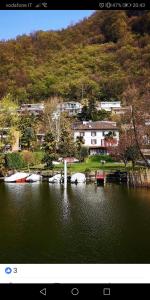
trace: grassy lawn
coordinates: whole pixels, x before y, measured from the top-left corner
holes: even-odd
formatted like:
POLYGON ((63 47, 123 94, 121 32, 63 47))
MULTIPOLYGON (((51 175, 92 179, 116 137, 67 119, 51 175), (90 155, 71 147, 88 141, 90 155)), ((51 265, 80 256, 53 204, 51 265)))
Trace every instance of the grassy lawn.
MULTIPOLYGON (((104 170, 109 171, 122 170, 122 171, 131 169, 131 163, 128 164, 126 170, 124 164, 120 162, 114 162, 108 161, 103 164, 100 162, 100 158, 95 156, 96 157, 90 157, 85 160, 85 162, 76 163, 68 164, 67 169, 68 167, 68 173, 84 172, 90 170, 88 171, 104 170)), ((48 174, 50 170, 46 170, 44 166, 44 164, 37 164, 35 165, 30 167, 30 170, 37 171, 37 170, 42 171, 46 174, 48 171, 48 174)), ((55 171, 59 172, 64 170, 64 167, 63 162, 62 164, 56 165, 54 167, 53 171, 55 171)), ((26 169, 25 167, 24 170, 26 169)))
MULTIPOLYGON (((110 156, 104 155, 96 155, 94 156, 89 156, 84 162, 68 164, 67 169, 68 167, 68 174, 70 174, 78 172, 87 172, 100 170, 104 170, 109 172, 119 170, 126 171, 132 169, 132 165, 129 162, 126 169, 124 163, 118 162, 114 162, 110 156), (105 161, 105 163, 104 164, 101 162, 105 161)), ((53 173, 58 172, 64 171, 64 167, 63 163, 54 166, 53 170, 47 169, 43 163, 42 164, 43 152, 38 151, 33 153, 34 157, 34 164, 29 165, 29 171, 27 167, 28 166, 21 168, 16 168, 16 169, 28 172, 28 171, 33 172, 41 171, 43 175, 48 176, 52 175, 53 173)), ((135 169, 139 169, 139 166, 136 166, 135 169)))
MULTIPOLYGON (((73 172, 85 172, 86 169, 92 171, 101 170, 105 170, 114 171, 118 169, 123 170, 125 170, 124 164, 123 163, 109 162, 105 163, 104 165, 99 162, 95 162, 91 161, 90 160, 89 158, 86 162, 80 163, 68 164, 68 173, 70 170, 71 174, 73 172)), ((63 164, 55 166, 55 170, 63 170, 63 164)), ((130 168, 131 166, 129 163, 127 167, 130 168)))

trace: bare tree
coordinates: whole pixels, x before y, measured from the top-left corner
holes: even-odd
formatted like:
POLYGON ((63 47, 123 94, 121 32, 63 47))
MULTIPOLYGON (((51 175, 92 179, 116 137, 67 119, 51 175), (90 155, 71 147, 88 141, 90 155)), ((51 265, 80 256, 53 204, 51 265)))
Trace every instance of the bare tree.
POLYGON ((135 142, 141 157, 144 161, 147 167, 149 167, 149 164, 142 151, 142 147, 144 143, 145 135, 148 130, 148 128, 146 122, 146 117, 150 117, 150 105, 148 105, 149 99, 149 94, 146 90, 144 94, 140 94, 139 90, 135 85, 129 86, 125 93, 123 95, 127 105, 130 106, 130 112, 129 114, 124 116, 124 122, 125 120, 128 124, 130 130, 133 130, 135 142))
POLYGON ((131 154, 129 158, 129 151, 133 153, 133 149, 135 149, 135 140, 133 132, 133 130, 126 130, 126 128, 124 128, 120 133, 120 137, 119 142, 117 146, 113 146, 109 147, 109 152, 111 156, 118 160, 120 160, 124 162, 125 166, 126 167, 129 160, 133 160, 132 161, 133 166, 135 163, 135 156, 131 154))
POLYGON ((42 117, 42 122, 44 127, 44 131, 49 132, 53 132, 57 141, 59 141, 60 133, 60 127, 61 109, 62 99, 57 97, 52 97, 48 99, 45 104, 43 118, 42 117))

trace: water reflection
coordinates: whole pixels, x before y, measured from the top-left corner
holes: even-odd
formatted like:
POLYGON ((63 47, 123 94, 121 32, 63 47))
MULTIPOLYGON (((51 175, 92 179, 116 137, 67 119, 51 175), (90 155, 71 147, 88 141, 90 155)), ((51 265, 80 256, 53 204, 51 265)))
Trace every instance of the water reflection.
POLYGON ((67 189, 64 189, 63 185, 45 183, 21 183, 23 184, 3 183, 0 184, 0 262, 3 263, 7 262, 11 263, 15 262, 22 263, 107 263, 150 263, 150 190, 132 190, 125 187, 114 185, 107 185, 104 187, 97 187, 93 184, 89 184, 68 185, 67 189))
POLYGON ((17 206, 19 205, 23 206, 27 206, 28 204, 28 202, 32 201, 32 205, 34 202, 38 203, 38 199, 40 198, 42 184, 40 182, 37 182, 33 183, 22 183, 18 184, 14 183, 5 183, 5 192, 11 206, 12 204, 17 206))
POLYGON ((5 186, 5 188, 7 192, 8 193, 12 196, 14 197, 15 196, 20 202, 21 198, 20 196, 23 196, 24 192, 29 191, 31 191, 33 193, 37 193, 39 190, 39 188, 41 184, 41 182, 27 183, 7 183, 6 181, 5 186))
POLYGON ((61 219, 63 224, 69 222, 70 210, 70 206, 68 194, 68 188, 65 189, 63 184, 53 183, 54 184, 49 184, 49 191, 52 193, 55 204, 57 201, 57 204, 60 209, 61 219))
POLYGON ((67 188, 64 188, 62 197, 62 201, 63 217, 64 223, 68 223, 69 220, 70 210, 68 197, 68 193, 67 188))

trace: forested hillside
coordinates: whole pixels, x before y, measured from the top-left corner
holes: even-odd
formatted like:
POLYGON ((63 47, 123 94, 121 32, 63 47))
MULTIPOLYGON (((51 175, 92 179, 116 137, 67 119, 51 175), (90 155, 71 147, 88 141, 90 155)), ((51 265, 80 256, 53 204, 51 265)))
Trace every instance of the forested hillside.
POLYGON ((98 100, 123 100, 123 93, 129 85, 133 83, 140 89, 140 94, 144 93, 150 89, 150 85, 149 81, 150 75, 150 11, 97 11, 90 17, 82 21, 75 25, 59 31, 40 31, 32 33, 29 35, 18 36, 15 40, 3 41, 0 42, 0 99, 9 93, 14 97, 12 98, 20 103, 25 102, 43 101, 52 96, 60 96, 65 100, 74 100, 81 101, 82 98, 88 98, 92 97, 98 100))

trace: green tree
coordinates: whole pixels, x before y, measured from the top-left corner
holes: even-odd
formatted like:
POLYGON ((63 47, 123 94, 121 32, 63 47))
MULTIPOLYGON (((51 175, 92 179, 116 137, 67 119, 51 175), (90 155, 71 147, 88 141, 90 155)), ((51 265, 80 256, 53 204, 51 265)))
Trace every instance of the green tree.
POLYGON ((92 100, 88 101, 88 104, 83 106, 82 109, 81 113, 79 114, 78 115, 79 120, 84 121, 90 121, 88 120, 97 121, 101 121, 109 118, 111 114, 110 112, 103 110, 97 110, 96 103, 96 101, 95 100, 92 100))
POLYGON ((84 144, 84 140, 82 136, 78 136, 76 139, 75 145, 76 147, 76 157, 80 159, 78 160, 81 160, 81 151, 82 147, 84 144))
POLYGON ((106 11, 105 14, 102 26, 102 31, 106 38, 106 41, 110 41, 117 42, 119 39, 124 37, 126 33, 128 28, 127 23, 127 17, 125 12, 123 11, 106 11))
POLYGON ((95 115, 94 121, 99 121, 106 120, 107 118, 107 121, 110 117, 111 113, 110 112, 103 109, 98 111, 97 110, 96 117, 95 115))
POLYGON ((94 97, 90 97, 92 98, 88 99, 87 105, 84 105, 81 112, 78 117, 79 117, 79 119, 83 121, 87 121, 90 120, 95 121, 96 119, 97 114, 96 101, 94 97))
POLYGON ((56 140, 54 135, 51 131, 47 133, 45 137, 45 140, 43 144, 44 156, 42 161, 46 164, 46 167, 50 169, 53 169, 53 160, 56 160, 58 158, 57 149, 57 145, 56 140))
POLYGON ((80 112, 78 115, 79 120, 83 121, 87 121, 90 120, 90 114, 89 110, 88 105, 84 105, 82 108, 81 114, 80 112))
POLYGON ((64 121, 63 125, 61 129, 60 137, 58 145, 58 151, 61 156, 65 158, 66 157, 73 157, 75 154, 76 150, 75 143, 73 137, 73 133, 69 119, 64 119, 64 121))
POLYGON ((13 133, 16 129, 17 131, 18 124, 18 120, 17 105, 10 94, 9 94, 3 98, 0 103, 0 147, 2 151, 7 144, 12 144, 14 141, 14 135, 13 133), (4 134, 5 131, 5 136, 4 134))
POLYGON ((84 161, 89 155, 89 148, 84 146, 83 144, 82 146, 79 153, 79 157, 80 161, 84 161))
POLYGON ((5 155, 4 154, 0 154, 0 176, 2 177, 4 175, 5 171, 5 155))
POLYGON ((26 127, 26 129, 25 127, 22 135, 21 138, 21 146, 24 148, 28 148, 26 149, 31 150, 32 146, 32 142, 35 141, 35 135, 34 131, 32 127, 26 127))
POLYGON ((36 140, 36 126, 37 120, 35 116, 33 115, 29 115, 27 112, 26 114, 20 117, 19 128, 21 132, 21 140, 20 138, 21 147, 24 149, 30 150, 33 149, 33 145, 36 140))

